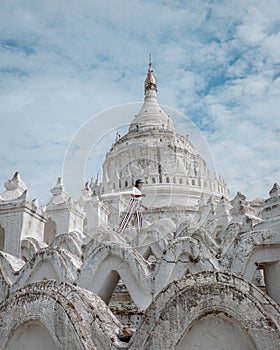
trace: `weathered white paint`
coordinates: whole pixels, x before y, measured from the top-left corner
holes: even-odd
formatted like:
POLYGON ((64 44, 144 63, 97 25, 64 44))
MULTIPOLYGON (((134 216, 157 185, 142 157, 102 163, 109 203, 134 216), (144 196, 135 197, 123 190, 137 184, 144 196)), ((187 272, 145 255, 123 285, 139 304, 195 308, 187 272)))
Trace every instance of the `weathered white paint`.
POLYGON ((239 325, 222 315, 209 315, 194 323, 183 338, 176 347, 176 350, 222 350, 226 349, 235 350, 255 350, 256 348, 244 330, 242 330, 239 325))
POLYGON ((22 180, 18 171, 14 176, 5 183, 6 191, 0 194, 0 214, 1 236, 1 243, 4 247, 3 250, 20 258, 21 249, 20 251, 20 241, 27 237, 32 237, 39 241, 43 240, 44 225, 46 221, 44 210, 42 210, 36 200, 31 201, 28 197, 28 191, 26 186, 22 180))
POLYGON ((161 291, 147 310, 137 331, 130 344, 129 350, 176 349, 201 350, 216 349, 261 350, 266 349, 279 350, 280 322, 279 306, 268 297, 252 285, 239 278, 227 273, 203 272, 195 275, 190 274, 186 277, 171 283, 161 291), (234 342, 234 335, 237 335, 234 342))
POLYGON ((280 263, 279 254, 278 257, 278 261, 271 263, 265 264, 264 267, 264 275, 266 284, 266 288, 268 295, 272 297, 279 305, 280 303, 280 277, 279 279, 280 273, 280 263))
POLYGON ((62 347, 58 347, 46 327, 39 322, 35 321, 30 321, 18 327, 15 331, 15 333, 12 338, 7 345, 6 350, 47 350, 45 349, 52 350, 58 350, 62 347))
POLYGON ((47 217, 51 219, 55 223, 56 227, 55 235, 72 232, 72 231, 83 232, 83 222, 85 217, 85 213, 78 203, 73 202, 73 200, 67 194, 64 190, 61 178, 58 178, 56 185, 50 190, 53 196, 46 205, 46 209, 47 217))

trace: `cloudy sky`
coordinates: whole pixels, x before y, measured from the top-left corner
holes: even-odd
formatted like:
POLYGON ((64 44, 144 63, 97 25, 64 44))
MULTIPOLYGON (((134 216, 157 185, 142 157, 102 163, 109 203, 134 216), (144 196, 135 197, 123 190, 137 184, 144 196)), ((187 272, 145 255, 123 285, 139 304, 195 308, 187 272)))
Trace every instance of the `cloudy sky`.
MULTIPOLYGON (((41 203, 50 197, 49 190, 62 173, 65 155, 71 141, 92 116, 116 105, 139 102, 143 101, 143 83, 147 69, 148 54, 152 54, 154 72, 158 82, 159 102, 184 114, 199 128, 208 143, 215 161, 216 172, 224 177, 233 197, 239 190, 249 198, 266 197, 274 182, 280 182, 279 159, 280 137, 280 0, 236 0, 150 1, 40 0, 19 1, 1 0, 0 23, 0 169, 1 192, 4 182, 19 170, 30 190, 32 198, 37 197, 41 203)), ((100 165, 93 165, 85 177, 95 174, 100 165)), ((108 124, 108 133, 112 128, 108 124)))

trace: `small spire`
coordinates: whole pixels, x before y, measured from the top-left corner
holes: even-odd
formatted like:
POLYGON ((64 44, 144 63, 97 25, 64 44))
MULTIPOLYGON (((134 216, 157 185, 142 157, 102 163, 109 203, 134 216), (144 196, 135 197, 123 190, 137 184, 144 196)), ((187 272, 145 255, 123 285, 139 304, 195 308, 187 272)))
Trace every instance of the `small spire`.
POLYGON ((53 195, 53 196, 57 196, 61 195, 65 197, 66 199, 66 194, 64 190, 64 187, 63 186, 61 177, 60 176, 57 180, 57 182, 55 186, 50 190, 53 195))
POLYGON ((97 185, 101 184, 100 183, 99 175, 101 174, 97 173, 95 184, 97 185))
POLYGON ((156 80, 153 74, 152 65, 151 53, 149 56, 149 67, 146 79, 145 80, 145 95, 148 90, 153 90, 157 92, 157 89, 156 80))
POLYGON ((121 137, 118 130, 116 131, 115 142, 118 142, 119 141, 121 137))
POLYGON ((152 71, 152 63, 151 54, 149 54, 149 71, 153 72, 152 71))
POLYGON ((270 197, 276 197, 280 195, 280 186, 276 183, 275 183, 269 193, 270 197))

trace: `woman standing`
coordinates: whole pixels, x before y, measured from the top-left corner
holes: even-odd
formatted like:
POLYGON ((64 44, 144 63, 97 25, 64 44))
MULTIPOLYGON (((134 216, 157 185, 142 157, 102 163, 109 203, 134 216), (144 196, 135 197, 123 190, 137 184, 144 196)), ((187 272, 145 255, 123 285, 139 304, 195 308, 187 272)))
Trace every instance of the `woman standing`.
POLYGON ((145 197, 145 194, 142 194, 141 189, 144 182, 142 179, 137 179, 133 188, 131 192, 131 199, 129 203, 128 207, 123 218, 122 218, 118 229, 117 232, 121 234, 127 226, 130 221, 132 217, 132 215, 134 215, 136 223, 137 223, 137 229, 138 233, 141 231, 142 227, 143 217, 141 209, 142 204, 141 203, 142 197, 145 197))

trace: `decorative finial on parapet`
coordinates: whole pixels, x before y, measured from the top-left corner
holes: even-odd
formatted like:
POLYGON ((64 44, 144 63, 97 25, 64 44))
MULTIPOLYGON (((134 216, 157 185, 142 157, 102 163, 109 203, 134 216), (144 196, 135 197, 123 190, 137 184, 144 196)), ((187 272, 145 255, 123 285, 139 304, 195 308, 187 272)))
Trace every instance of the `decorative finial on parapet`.
POLYGON ((100 175, 101 174, 97 173, 95 184, 98 185, 100 184, 100 175))
POLYGON ((55 186, 50 190, 53 195, 54 196, 58 196, 64 194, 65 194, 63 186, 61 177, 60 176, 57 180, 57 182, 55 186))
POLYGON ((121 137, 118 130, 116 131, 115 142, 118 142, 119 141, 121 137))
POLYGON ((241 193, 242 192, 237 192, 236 196, 235 197, 232 201, 232 208, 230 209, 230 213, 232 216, 236 216, 248 214, 252 214, 254 211, 250 206, 249 202, 247 201, 246 196, 241 193))
POLYGON ((90 189, 94 184, 94 179, 95 178, 91 177, 90 185, 90 189))
POLYGON ((272 188, 269 193, 270 197, 276 197, 280 195, 280 186, 276 183, 275 182, 272 188))
POLYGON ((13 176, 12 178, 7 180, 4 185, 6 190, 11 193, 10 194, 9 196, 8 193, 4 194, 3 192, 2 196, 4 198, 15 199, 22 195, 27 189, 27 187, 20 177, 20 174, 17 170, 13 176), (14 191, 13 193, 11 192, 14 191))

